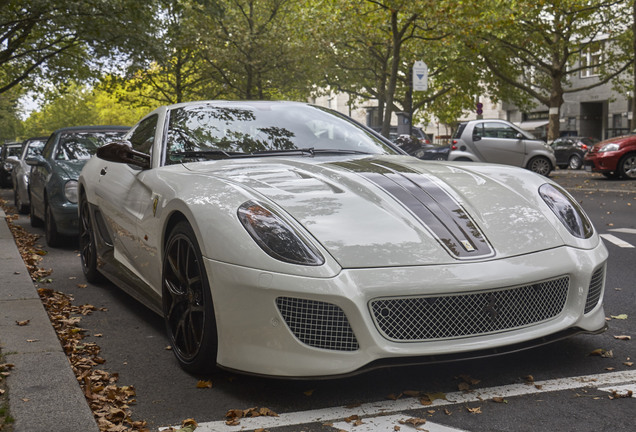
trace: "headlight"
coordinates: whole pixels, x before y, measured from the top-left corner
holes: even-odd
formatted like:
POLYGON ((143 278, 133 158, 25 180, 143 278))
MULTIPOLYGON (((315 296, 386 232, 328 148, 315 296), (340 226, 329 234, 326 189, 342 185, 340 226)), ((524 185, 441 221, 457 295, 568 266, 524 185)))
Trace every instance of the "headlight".
POLYGON ((603 152, 618 151, 619 149, 619 144, 615 143, 610 143, 601 147, 598 152, 600 153, 603 152))
POLYGON ((541 196, 546 203, 568 230, 572 235, 578 238, 589 238, 593 233, 593 227, 587 216, 577 202, 572 197, 559 187, 549 184, 544 184, 538 189, 541 196))
POLYGON ((71 180, 67 181, 64 187, 64 193, 67 200, 72 203, 77 203, 78 201, 78 182, 74 180, 71 180))
POLYGON ((324 259, 318 251, 304 241, 296 231, 280 217, 254 201, 247 201, 238 208, 238 216, 241 222, 250 235, 265 252, 274 258, 289 263, 316 266, 324 264, 324 259))

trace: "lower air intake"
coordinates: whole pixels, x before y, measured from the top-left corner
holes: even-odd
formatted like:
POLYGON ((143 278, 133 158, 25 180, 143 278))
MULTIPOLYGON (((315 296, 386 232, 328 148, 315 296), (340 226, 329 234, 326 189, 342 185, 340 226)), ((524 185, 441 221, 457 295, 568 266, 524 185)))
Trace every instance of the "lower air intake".
POLYGON ((295 336, 302 342, 312 347, 340 351, 354 351, 358 349, 359 345, 346 316, 340 307, 330 303, 305 299, 286 297, 277 297, 276 302, 277 306, 287 325, 295 336))

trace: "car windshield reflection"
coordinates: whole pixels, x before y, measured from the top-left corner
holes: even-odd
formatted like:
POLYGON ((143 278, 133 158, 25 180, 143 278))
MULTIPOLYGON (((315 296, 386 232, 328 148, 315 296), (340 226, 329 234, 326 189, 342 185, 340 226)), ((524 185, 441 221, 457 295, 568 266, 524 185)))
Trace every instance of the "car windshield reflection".
POLYGON ((66 133, 60 136, 55 155, 55 160, 87 160, 94 154, 99 147, 122 136, 123 132, 80 132, 66 133))
POLYGON ((350 121, 319 108, 310 106, 246 105, 242 107, 227 107, 204 104, 177 108, 170 112, 169 127, 167 137, 167 164, 210 159, 237 157, 273 156, 281 154, 289 154, 310 155, 331 153, 376 154, 392 154, 396 152, 372 133, 350 121))

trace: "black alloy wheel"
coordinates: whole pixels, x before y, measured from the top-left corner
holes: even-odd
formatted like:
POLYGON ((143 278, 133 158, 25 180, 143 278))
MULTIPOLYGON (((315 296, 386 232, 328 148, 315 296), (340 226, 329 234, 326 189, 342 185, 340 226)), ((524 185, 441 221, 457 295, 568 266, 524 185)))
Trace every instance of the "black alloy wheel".
POLYGON ((81 261, 83 274, 88 282, 97 282, 101 280, 101 274, 97 268, 97 252, 95 238, 91 218, 89 204, 84 194, 80 197, 79 212, 79 244, 81 261))
POLYGON ((215 368, 218 342, 216 322, 209 284, 202 257, 194 232, 187 222, 181 221, 172 229, 165 248, 162 269, 162 297, 164 317, 173 351, 183 369, 191 373, 208 373, 215 368))

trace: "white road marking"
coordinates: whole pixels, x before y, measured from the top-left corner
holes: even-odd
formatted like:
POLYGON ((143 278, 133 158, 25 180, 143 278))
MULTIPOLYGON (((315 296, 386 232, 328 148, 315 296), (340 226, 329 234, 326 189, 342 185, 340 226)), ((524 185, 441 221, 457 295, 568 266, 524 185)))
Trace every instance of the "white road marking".
MULTIPOLYGON (((406 425, 401 424, 400 421, 405 421, 413 417, 406 414, 400 413, 396 415, 367 418, 363 419, 361 424, 355 424, 352 422, 339 422, 332 425, 335 430, 355 432, 376 432, 380 431, 393 432, 395 426, 399 426, 401 430, 405 430, 410 431, 415 429, 406 425)), ((453 428, 426 421, 426 423, 416 426, 421 429, 429 432, 466 432, 465 430, 453 428)))
POLYGON ((622 233, 631 234, 636 234, 636 229, 624 228, 619 228, 615 229, 609 229, 609 231, 622 233))
POLYGON ((236 426, 229 426, 223 421, 200 423, 196 432, 234 432, 262 428, 266 429, 271 428, 304 424, 319 422, 324 424, 342 420, 356 414, 365 422, 365 418, 396 415, 405 411, 428 409, 456 404, 481 403, 496 397, 505 398, 582 388, 617 388, 626 384, 632 387, 636 387, 636 370, 566 378, 562 378, 525 384, 515 384, 483 389, 475 389, 470 392, 455 392, 446 394, 446 399, 435 399, 431 405, 423 406, 417 398, 405 398, 401 399, 366 403, 353 408, 337 407, 281 414, 277 417, 261 417, 240 419, 240 424, 236 426))
POLYGON ((623 385, 601 388, 597 389, 611 393, 616 392, 618 396, 626 397, 631 390, 632 394, 631 398, 636 398, 636 383, 629 384, 623 385))
POLYGON ((634 248, 634 246, 633 245, 618 238, 611 234, 601 234, 600 236, 605 240, 606 240, 614 244, 619 247, 624 248, 634 248))

